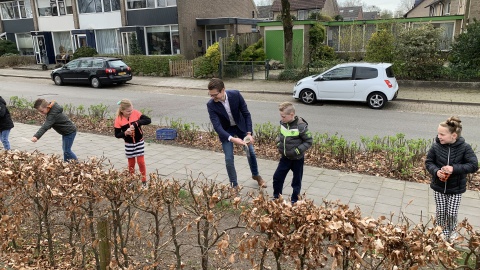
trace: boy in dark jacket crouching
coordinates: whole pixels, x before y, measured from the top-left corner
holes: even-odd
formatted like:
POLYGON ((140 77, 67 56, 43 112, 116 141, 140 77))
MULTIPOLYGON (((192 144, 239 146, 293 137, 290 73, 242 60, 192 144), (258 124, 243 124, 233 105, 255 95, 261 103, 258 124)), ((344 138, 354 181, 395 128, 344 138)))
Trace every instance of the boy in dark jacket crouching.
POLYGON ((300 193, 303 174, 304 156, 306 150, 312 146, 313 139, 311 134, 308 130, 308 123, 302 118, 295 115, 295 109, 293 104, 289 102, 284 102, 279 105, 279 109, 281 118, 280 122, 281 126, 280 133, 276 140, 278 151, 280 152, 281 156, 278 166, 273 176, 274 198, 278 198, 282 193, 284 181, 289 171, 292 170, 293 174, 292 185, 293 191, 291 197, 292 204, 296 202, 300 193))

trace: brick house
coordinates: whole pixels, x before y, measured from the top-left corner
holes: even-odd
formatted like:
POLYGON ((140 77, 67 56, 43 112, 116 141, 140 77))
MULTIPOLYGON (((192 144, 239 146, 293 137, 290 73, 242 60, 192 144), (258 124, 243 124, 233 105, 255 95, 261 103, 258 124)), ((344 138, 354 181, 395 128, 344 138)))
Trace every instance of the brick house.
MULTIPOLYGON (((298 20, 307 20, 310 14, 315 13, 321 13, 328 16, 333 17, 339 14, 339 8, 336 0, 290 0, 290 13, 298 20)), ((275 0, 272 5, 272 9, 274 21, 281 13, 281 0, 275 0)))
POLYGON ((129 55, 130 42, 137 42, 145 55, 170 55, 181 54, 190 60, 205 51, 207 47, 222 37, 255 31, 258 13, 253 0, 90 0, 0 0, 0 35, 16 43, 21 53, 25 55, 36 55, 38 63, 54 63, 59 55, 69 55, 82 46, 94 47, 100 54, 118 54, 129 55))
POLYGON ((339 8, 339 15, 342 16, 344 22, 345 21, 362 20, 364 19, 364 15, 362 6, 352 6, 350 7, 343 7, 339 8))
POLYGON ((426 17, 442 16, 453 15, 465 15, 466 23, 473 21, 473 17, 480 21, 480 1, 476 0, 416 0, 412 9, 407 12, 404 16, 405 18, 426 17))

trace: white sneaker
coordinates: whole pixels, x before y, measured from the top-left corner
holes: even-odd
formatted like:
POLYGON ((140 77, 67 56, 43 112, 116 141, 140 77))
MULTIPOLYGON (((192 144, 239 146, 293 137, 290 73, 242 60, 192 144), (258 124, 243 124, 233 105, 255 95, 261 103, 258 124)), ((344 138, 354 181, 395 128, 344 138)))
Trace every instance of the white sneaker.
POLYGON ((142 187, 140 187, 144 190, 148 190, 148 186, 146 182, 142 182, 142 187))
POLYGON ((456 240, 458 236, 457 231, 456 233, 455 231, 451 233, 449 238, 449 242, 451 243, 455 241, 456 241, 456 240))

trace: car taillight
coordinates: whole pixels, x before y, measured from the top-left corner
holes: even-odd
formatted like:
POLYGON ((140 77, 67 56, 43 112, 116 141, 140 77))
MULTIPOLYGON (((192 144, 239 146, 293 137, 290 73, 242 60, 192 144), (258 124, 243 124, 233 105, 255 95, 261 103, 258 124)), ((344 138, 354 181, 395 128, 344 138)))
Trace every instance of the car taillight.
POLYGON ((107 74, 112 74, 116 73, 116 70, 113 68, 106 68, 105 71, 107 74))
POLYGON ((393 87, 392 83, 388 80, 384 80, 388 87, 388 88, 392 88, 393 87))
POLYGON ((131 68, 129 67, 127 67, 127 71, 131 71, 131 68))

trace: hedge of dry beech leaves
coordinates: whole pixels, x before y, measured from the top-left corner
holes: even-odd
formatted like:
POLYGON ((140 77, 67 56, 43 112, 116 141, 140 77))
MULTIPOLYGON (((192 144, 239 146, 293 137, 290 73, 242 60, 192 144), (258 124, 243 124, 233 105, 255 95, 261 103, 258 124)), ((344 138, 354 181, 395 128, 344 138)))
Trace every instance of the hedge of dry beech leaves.
MULTIPOLYGON (((359 209, 352 209, 339 203, 325 202, 319 207, 309 200, 300 201, 293 206, 280 199, 273 201, 263 193, 237 194, 233 189, 199 177, 186 179, 162 179, 156 174, 149 174, 149 190, 140 190, 134 183, 140 183, 140 175, 130 176, 127 171, 118 171, 101 159, 66 163, 57 156, 15 151, 1 151, 0 156, 0 194, 1 264, 14 269, 95 269, 101 265, 108 265, 113 269, 370 269, 417 269, 437 267, 456 270, 464 262, 456 260, 460 255, 474 257, 479 255, 480 236, 466 220, 459 225, 460 237, 452 244, 442 240, 441 229, 432 225, 432 220, 422 224, 414 224, 407 218, 381 217, 377 218, 363 217, 359 209)), ((462 269, 475 269, 473 265, 462 269)))
MULTIPOLYGON (((156 174, 150 174, 149 190, 139 190, 135 184, 140 181, 140 176, 130 176, 128 172, 116 170, 101 158, 75 163, 66 163, 57 157, 35 152, 2 151, 0 155, 0 205, 1 255, 0 268, 7 267, 14 269, 96 269, 108 265, 112 269, 372 269, 461 269, 477 269, 480 265, 470 261, 479 258, 480 232, 476 232, 466 220, 459 224, 460 236, 453 244, 443 241, 440 230, 429 220, 422 224, 414 224, 406 217, 363 217, 359 209, 352 209, 339 203, 327 202, 317 206, 307 199, 292 206, 281 199, 273 201, 262 193, 237 194, 228 187, 204 179, 201 175, 183 179, 162 179, 156 174), (458 257, 466 258, 468 263, 458 257)), ((111 122, 86 121, 81 123, 76 122, 80 130, 88 130, 103 134, 111 134, 111 122)), ((201 143, 216 150, 218 143, 212 139, 201 143)), ((183 134, 184 139, 197 134, 183 134)), ((31 120, 38 114, 31 114, 31 120)))

